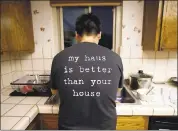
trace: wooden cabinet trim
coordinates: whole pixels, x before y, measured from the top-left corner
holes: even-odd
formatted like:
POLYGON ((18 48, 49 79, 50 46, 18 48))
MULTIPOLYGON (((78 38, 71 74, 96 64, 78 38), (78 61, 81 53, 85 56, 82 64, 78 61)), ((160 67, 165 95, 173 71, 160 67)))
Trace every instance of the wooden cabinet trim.
MULTIPOLYGON (((148 130, 148 126, 149 118, 148 116, 118 116, 117 121, 116 129, 119 130, 148 130)), ((36 117, 30 124, 27 128, 26 130, 58 130, 58 115, 56 114, 38 114, 36 117)))
POLYGON ((119 130, 148 130, 148 121, 149 117, 145 116, 118 116, 117 121, 116 129, 119 130))
POLYGON ((10 2, 2 2, 1 5, 1 47, 4 47, 0 49, 3 52, 13 52, 24 51, 33 52, 34 50, 34 42, 33 27, 32 20, 31 5, 30 1, 26 0, 25 1, 17 2, 14 1, 10 2))
POLYGON ((164 1, 164 6, 162 24, 161 38, 160 42, 160 46, 162 50, 168 49, 172 50, 173 49, 177 49, 177 1, 164 1), (171 6, 172 5, 174 6, 171 6))
POLYGON ((144 1, 144 10, 143 29, 142 40, 143 50, 151 50, 153 51, 164 50, 170 51, 175 50, 176 52, 177 48, 177 1, 166 1, 160 0, 158 1, 144 1))
POLYGON ((155 48, 156 32, 157 24, 158 14, 159 2, 160 1, 144 1, 144 10, 143 27, 143 31, 142 40, 143 50, 153 50, 154 52, 155 48))
POLYGON ((43 130, 49 130, 47 129, 52 130, 58 130, 58 114, 40 114, 41 128, 43 130))
POLYGON ((40 122, 39 115, 37 115, 34 119, 26 129, 27 130, 40 130, 40 122))
POLYGON ((76 1, 70 0, 50 0, 50 5, 53 6, 57 7, 58 5, 58 7, 65 6, 120 6, 122 1, 120 0, 108 0, 110 1, 106 0, 74 0, 76 1))

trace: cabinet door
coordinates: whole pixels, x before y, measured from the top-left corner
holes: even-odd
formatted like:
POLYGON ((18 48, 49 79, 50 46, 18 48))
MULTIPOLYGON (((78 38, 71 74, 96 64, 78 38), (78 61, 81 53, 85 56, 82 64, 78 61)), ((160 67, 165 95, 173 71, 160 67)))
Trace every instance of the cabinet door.
POLYGON ((30 1, 22 2, 20 5, 19 3, 17 9, 19 13, 17 14, 16 17, 17 21, 19 18, 18 25, 17 29, 19 29, 19 34, 20 34, 19 38, 20 44, 20 50, 23 51, 33 51, 34 49, 34 43, 33 28, 32 21, 31 6, 30 1), (19 12, 24 12, 22 13, 19 12))
POLYGON ((58 115, 50 114, 41 114, 40 116, 41 122, 41 126, 42 130, 58 130, 58 115))
POLYGON ((26 1, 26 0, 25 1, 15 2, 5 2, 1 4, 1 24, 2 22, 1 31, 1 37, 2 47, 4 47, 3 51, 33 51, 34 49, 34 45, 33 30, 32 21, 31 10, 30 1, 26 1))
POLYGON ((144 8, 143 25, 143 29, 142 40, 143 50, 150 50, 154 51, 156 49, 157 51, 157 48, 155 48, 156 34, 156 29, 159 30, 157 27, 158 14, 159 8, 159 1, 155 0, 156 1, 152 0, 147 0, 145 1, 144 2, 144 8))
MULTIPOLYGON (((4 37, 2 37, 2 32, 1 34, 1 52, 7 52, 8 50, 8 46, 7 42, 6 42, 4 37)), ((2 26, 1 27, 2 29, 2 26)))
POLYGON ((148 117, 138 116, 118 116, 116 129, 119 130, 147 130, 148 128, 148 117))
POLYGON ((3 25, 7 24, 5 22, 5 17, 7 12, 2 13, 4 9, 4 7, 1 3, 0 9, 1 21, 1 39, 0 37, 1 41, 1 52, 6 51, 8 51, 8 45, 5 38, 4 31, 5 33, 5 27, 4 29, 5 26, 3 25))
POLYGON ((26 129, 27 130, 40 130, 40 121, 39 116, 38 114, 35 118, 26 129))
MULTIPOLYGON (((9 27, 12 27, 12 13, 10 13, 10 9, 11 7, 9 3, 8 2, 6 3, 2 3, 1 6, 1 50, 3 51, 7 51, 14 50, 18 49, 18 46, 12 47, 14 46, 9 46, 13 43, 12 40, 13 40, 12 35, 12 30, 13 32, 12 28, 9 27)), ((15 42, 15 39, 14 40, 15 42)))
POLYGON ((177 1, 165 1, 164 4, 163 19, 162 28, 161 37, 161 41, 160 45, 162 50, 171 49, 177 49, 177 1))

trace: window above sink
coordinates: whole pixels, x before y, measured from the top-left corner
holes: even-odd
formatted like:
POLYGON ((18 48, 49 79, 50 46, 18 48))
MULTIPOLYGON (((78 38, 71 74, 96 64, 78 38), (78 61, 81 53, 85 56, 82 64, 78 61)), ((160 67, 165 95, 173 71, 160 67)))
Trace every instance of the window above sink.
POLYGON ((55 36, 54 40, 55 38, 56 43, 60 43, 59 45, 60 51, 61 51, 68 47, 72 46, 72 45, 77 43, 75 39, 75 24, 77 17, 81 15, 81 14, 90 13, 90 12, 98 16, 101 21, 102 25, 103 25, 101 30, 102 34, 101 41, 100 39, 99 45, 103 46, 112 50, 117 53, 119 53, 121 44, 121 40, 122 34, 121 36, 122 28, 122 7, 121 3, 118 7, 118 5, 102 6, 75 6, 69 6, 59 7, 53 8, 54 21, 55 36))

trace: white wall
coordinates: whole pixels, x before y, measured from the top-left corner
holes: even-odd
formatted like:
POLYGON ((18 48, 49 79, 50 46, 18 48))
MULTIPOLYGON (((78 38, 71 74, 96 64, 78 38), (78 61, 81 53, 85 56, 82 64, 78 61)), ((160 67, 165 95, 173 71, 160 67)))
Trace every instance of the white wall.
POLYGON ((122 37, 121 58, 122 56, 124 67, 124 73, 126 77, 127 77, 129 73, 135 72, 140 69, 144 69, 144 72, 149 73, 153 75, 155 80, 164 80, 172 76, 177 76, 177 53, 172 51, 156 51, 158 52, 150 51, 143 51, 142 48, 142 35, 143 15, 143 11, 144 3, 143 1, 137 2, 139 1, 123 1, 123 20, 122 37))
POLYGON ((9 86, 10 81, 11 83, 12 77, 12 72, 15 71, 16 67, 15 64, 16 63, 10 60, 10 56, 9 53, 3 53, 3 56, 1 53, 1 88, 9 86), (13 62, 13 64, 10 63, 13 62))
MULTIPOLYGON (((24 52, 4 53, 1 57, 1 88, 9 87, 10 83, 11 82, 22 76, 26 74, 37 74, 35 73, 42 74, 48 74, 50 73, 51 65, 53 57, 59 50, 57 43, 54 44, 54 34, 53 36, 54 28, 52 14, 52 9, 50 5, 49 6, 49 1, 31 1, 32 20, 33 22, 34 39, 35 43, 35 51, 32 53, 24 52), (44 31, 40 31, 42 30, 39 28, 44 28, 44 31)), ((57 30, 56 27, 55 30, 57 30)))
MULTIPOLYGON (((50 72, 51 64, 53 56, 60 50, 59 47, 58 42, 55 42, 55 37, 54 33, 57 29, 54 24, 54 20, 52 16, 52 9, 48 1, 31 1, 32 16, 33 22, 34 35, 35 45, 35 52, 33 53, 20 52, 16 53, 6 53, 3 55, 1 55, 1 88, 9 87, 9 83, 14 80, 26 74, 40 73, 41 74, 45 73, 49 74, 50 72), (43 31, 40 30, 41 27, 46 29, 43 31), (40 13, 33 13, 38 12, 40 13)), ((171 76, 177 76, 177 52, 168 51, 156 51, 158 52, 150 51, 142 51, 141 43, 142 35, 143 13, 143 1, 139 2, 135 1, 123 1, 123 20, 122 35, 122 39, 121 56, 123 61, 124 67, 124 74, 126 78, 130 73, 135 72, 140 69, 142 69, 147 73, 153 74, 155 79, 160 80, 164 80, 171 76), (134 28, 136 29, 134 32, 134 28)))

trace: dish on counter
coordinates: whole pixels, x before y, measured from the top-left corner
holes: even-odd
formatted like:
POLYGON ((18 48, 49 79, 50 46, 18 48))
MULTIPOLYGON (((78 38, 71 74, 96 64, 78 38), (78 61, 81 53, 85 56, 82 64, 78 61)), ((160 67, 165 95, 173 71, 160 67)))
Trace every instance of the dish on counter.
POLYGON ((25 76, 24 76, 19 79, 17 79, 17 80, 10 83, 11 86, 15 91, 20 92, 24 94, 31 92, 34 92, 34 89, 39 92, 47 92, 48 90, 49 78, 50 80, 49 76, 50 77, 49 75, 27 75, 25 76))

